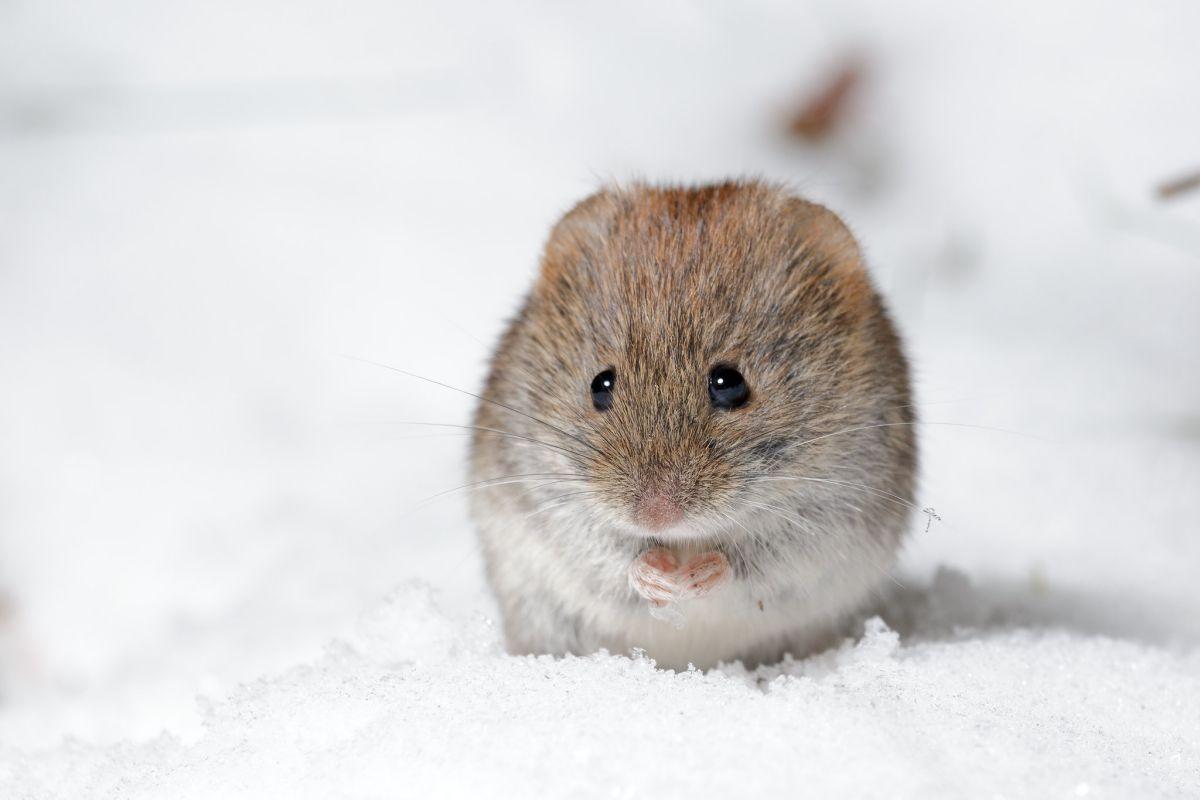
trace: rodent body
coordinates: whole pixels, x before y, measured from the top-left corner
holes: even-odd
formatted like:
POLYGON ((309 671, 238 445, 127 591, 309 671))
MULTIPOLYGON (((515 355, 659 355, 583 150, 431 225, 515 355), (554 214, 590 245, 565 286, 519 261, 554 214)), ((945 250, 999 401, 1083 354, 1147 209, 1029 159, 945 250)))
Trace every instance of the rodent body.
POLYGON ((559 654, 643 650, 663 667, 707 666, 736 659, 756 663, 809 652, 868 598, 892 566, 913 506, 916 454, 907 366, 897 337, 848 231, 833 213, 770 185, 748 181, 689 188, 640 186, 604 189, 573 208, 551 231, 536 284, 501 339, 477 410, 471 460, 472 479, 481 484, 471 503, 491 584, 499 600, 510 652, 559 654), (684 615, 675 625, 649 612, 677 597, 684 615))

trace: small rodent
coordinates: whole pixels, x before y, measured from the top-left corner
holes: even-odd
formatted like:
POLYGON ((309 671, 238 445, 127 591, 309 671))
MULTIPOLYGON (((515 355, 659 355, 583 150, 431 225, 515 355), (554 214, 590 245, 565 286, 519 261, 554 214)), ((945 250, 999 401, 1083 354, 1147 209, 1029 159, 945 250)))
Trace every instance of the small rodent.
POLYGON ((691 187, 607 187, 574 206, 551 231, 535 284, 498 344, 475 417, 471 458, 472 514, 479 530, 490 583, 499 599, 509 652, 559 654, 642 650, 664 667, 707 667, 737 658, 750 665, 810 652, 867 600, 889 573, 911 516, 917 456, 907 363, 890 319, 869 278, 854 239, 835 213, 768 183, 746 181, 691 187))

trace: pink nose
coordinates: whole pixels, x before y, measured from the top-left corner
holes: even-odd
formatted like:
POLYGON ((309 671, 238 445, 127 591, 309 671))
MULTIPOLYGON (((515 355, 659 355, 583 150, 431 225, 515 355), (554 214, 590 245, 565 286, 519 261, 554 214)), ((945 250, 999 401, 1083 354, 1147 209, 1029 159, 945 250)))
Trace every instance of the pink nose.
POLYGON ((680 522, 683 517, 683 510, 677 501, 660 492, 651 492, 640 498, 635 507, 635 518, 640 525, 651 530, 662 530, 680 522))

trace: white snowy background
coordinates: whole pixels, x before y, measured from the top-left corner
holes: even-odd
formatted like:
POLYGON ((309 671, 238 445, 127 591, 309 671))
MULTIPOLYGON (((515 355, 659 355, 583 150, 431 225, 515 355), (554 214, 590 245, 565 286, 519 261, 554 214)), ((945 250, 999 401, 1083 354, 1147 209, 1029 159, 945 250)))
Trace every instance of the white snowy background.
POLYGON ((0 0, 0 797, 912 797, 1198 797, 1200 782, 1200 193, 1162 203, 1152 187, 1200 164, 1200 3, 915 2, 501 4, 378 0, 213 2, 0 0), (555 216, 606 178, 700 180, 748 173, 788 181, 849 219, 910 343, 924 420, 923 435, 922 500, 942 521, 917 520, 882 616, 837 650, 770 669, 671 673, 622 654, 557 660, 505 657, 461 492, 421 502, 464 481, 464 437, 403 422, 466 422, 471 399, 342 356, 372 358, 470 389, 479 387, 491 342, 532 276, 541 241, 555 216), (844 128, 819 147, 786 139, 782 120, 852 54, 868 65, 844 128))

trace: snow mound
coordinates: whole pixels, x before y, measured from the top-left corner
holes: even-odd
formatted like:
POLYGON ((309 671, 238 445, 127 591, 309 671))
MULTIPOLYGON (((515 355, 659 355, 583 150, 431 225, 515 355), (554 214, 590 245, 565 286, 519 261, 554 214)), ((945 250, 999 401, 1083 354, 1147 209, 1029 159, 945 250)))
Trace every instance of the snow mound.
POLYGON ((813 790, 821 796, 1059 796, 1185 797, 1195 790, 1200 767, 1200 657, 1101 637, 1020 628, 906 643, 878 617, 867 621, 863 637, 814 658, 748 671, 734 664, 707 673, 659 671, 650 660, 603 654, 584 658, 514 657, 502 654, 497 633, 482 616, 459 620, 439 610, 431 589, 414 582, 401 588, 363 620, 350 640, 333 643, 317 660, 242 686, 221 702, 206 704, 202 736, 190 744, 168 734, 144 743, 101 747, 76 743, 10 760, 3 796, 239 797, 512 796, 616 797, 752 796, 813 790))

